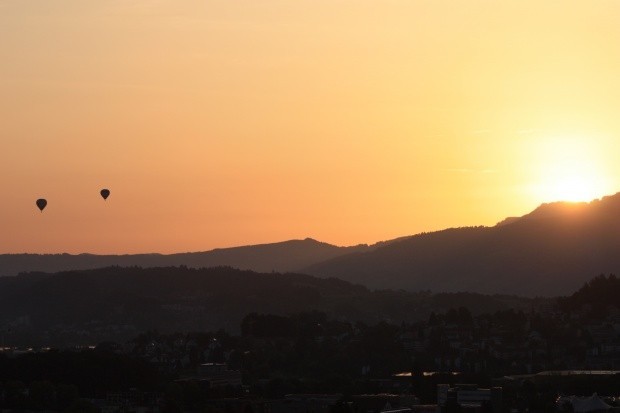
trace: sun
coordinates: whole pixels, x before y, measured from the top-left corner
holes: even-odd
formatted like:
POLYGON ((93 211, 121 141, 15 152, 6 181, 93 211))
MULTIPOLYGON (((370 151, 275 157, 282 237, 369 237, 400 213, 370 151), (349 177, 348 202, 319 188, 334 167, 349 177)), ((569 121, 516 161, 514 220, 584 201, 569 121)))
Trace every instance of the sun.
POLYGON ((544 183, 543 187, 545 202, 562 201, 577 202, 590 201, 603 195, 604 189, 599 178, 585 174, 568 173, 557 176, 544 183))
POLYGON ((574 139, 556 139, 545 142, 541 147, 540 162, 535 196, 541 202, 550 202, 561 201, 578 202, 589 201, 606 195, 609 188, 608 180, 601 164, 602 158, 596 155, 588 140, 582 140, 574 139))

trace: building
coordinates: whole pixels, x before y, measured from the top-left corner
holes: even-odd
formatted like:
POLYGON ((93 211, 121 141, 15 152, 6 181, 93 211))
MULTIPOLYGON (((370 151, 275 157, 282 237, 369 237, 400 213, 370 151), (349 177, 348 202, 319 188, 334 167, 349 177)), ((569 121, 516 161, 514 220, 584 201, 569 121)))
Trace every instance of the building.
POLYGON ((242 375, 240 371, 233 370, 229 370, 225 363, 203 363, 198 368, 198 378, 202 380, 208 380, 210 388, 227 386, 240 387, 242 384, 242 375))
POLYGON ((273 401, 269 403, 269 409, 270 413, 329 413, 332 407, 337 403, 342 400, 342 394, 289 394, 283 399, 273 401))
POLYGON ((210 389, 229 386, 234 387, 242 387, 242 372, 234 370, 229 370, 225 363, 205 363, 198 366, 196 375, 194 376, 186 377, 176 380, 178 382, 193 381, 198 383, 205 388, 210 388, 210 389))
POLYGON ((474 384, 458 384, 453 387, 448 384, 439 384, 437 387, 437 399, 438 411, 441 413, 452 413, 465 411, 472 412, 484 412, 501 413, 502 409, 502 387, 484 388, 479 388, 474 384))

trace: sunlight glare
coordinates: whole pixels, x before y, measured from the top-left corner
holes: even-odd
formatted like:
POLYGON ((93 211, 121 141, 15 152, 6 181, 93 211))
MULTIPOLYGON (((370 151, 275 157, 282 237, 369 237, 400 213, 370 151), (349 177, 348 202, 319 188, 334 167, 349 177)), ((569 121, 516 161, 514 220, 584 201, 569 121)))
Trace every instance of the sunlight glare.
POLYGON ((590 176, 589 177, 582 174, 574 173, 560 176, 551 180, 545 184, 545 193, 546 197, 545 202, 562 201, 576 202, 589 201, 599 197, 605 193, 603 187, 597 178, 590 176))
POLYGON ((536 188, 536 197, 542 202, 564 201, 575 202, 590 201, 605 195, 609 189, 608 181, 602 170, 601 158, 595 155, 587 140, 571 139, 556 139, 544 143, 542 147, 542 158, 540 168, 540 180, 536 188))

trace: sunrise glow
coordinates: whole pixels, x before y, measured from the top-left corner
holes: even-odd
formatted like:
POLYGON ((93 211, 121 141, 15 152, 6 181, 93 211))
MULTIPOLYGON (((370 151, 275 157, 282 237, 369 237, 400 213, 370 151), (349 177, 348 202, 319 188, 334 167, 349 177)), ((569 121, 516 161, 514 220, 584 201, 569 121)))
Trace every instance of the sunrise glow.
POLYGON ((620 2, 542 2, 538 0, 472 2, 399 0, 315 1, 241 0, 199 2, 186 0, 88 2, 73 0, 46 2, 0 0, 0 115, 0 190, 4 197, 0 205, 0 252, 73 252, 114 253, 191 251, 309 237, 340 245, 367 243, 455 226, 492 225, 506 217, 525 214, 544 202, 560 200, 587 200, 620 191, 620 165, 617 160, 620 131, 620 49, 612 39, 620 38, 620 2), (42 214, 34 203, 39 197, 49 202, 42 214), (113 195, 102 203, 100 188, 109 188, 113 195))
POLYGON ((608 177, 604 169, 605 158, 598 149, 598 141, 577 137, 562 137, 544 140, 539 143, 540 154, 537 158, 539 181, 534 187, 533 197, 542 202, 565 201, 577 202, 588 201, 604 196, 613 190, 608 177))
POLYGON ((581 176, 564 176, 554 182, 550 182, 545 185, 545 199, 550 202, 553 201, 569 201, 573 202, 590 201, 605 195, 602 187, 596 179, 591 179, 581 176))

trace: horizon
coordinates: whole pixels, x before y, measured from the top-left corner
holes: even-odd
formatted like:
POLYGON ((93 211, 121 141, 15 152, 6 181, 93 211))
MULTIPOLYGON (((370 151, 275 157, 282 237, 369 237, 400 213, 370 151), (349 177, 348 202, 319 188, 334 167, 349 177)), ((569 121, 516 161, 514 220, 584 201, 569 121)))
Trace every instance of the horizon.
POLYGON ((0 68, 0 112, 3 116, 0 221, 0 253, 85 253, 101 254, 172 253, 268 243, 309 237, 338 246, 366 244, 458 226, 492 226, 507 217, 524 215, 544 202, 590 200, 620 191, 620 169, 614 157, 620 130, 616 114, 620 104, 620 53, 610 40, 620 36, 614 16, 620 14, 620 2, 555 4, 531 0, 455 4, 449 1, 331 2, 326 0, 293 2, 236 0, 200 3, 183 0, 86 3, 75 0, 58 0, 44 4, 11 0, 0 0, 0 50, 6 63, 0 68), (41 197, 48 201, 41 214, 34 202, 41 197), (98 193, 105 187, 111 191, 105 202, 98 193))
POLYGON ((270 241, 253 244, 245 244, 222 246, 217 246, 209 249, 181 251, 163 252, 154 251, 146 252, 127 253, 123 252, 110 252, 98 253, 86 251, 78 252, 64 252, 66 251, 40 253, 34 252, 16 252, 8 253, 0 252, 0 255, 60 255, 64 254, 75 255, 116 255, 120 256, 127 255, 168 255, 183 254, 206 253, 211 251, 260 246, 286 243, 296 241, 313 241, 317 243, 324 244, 340 248, 349 248, 359 246, 372 246, 383 243, 430 233, 434 233, 452 229, 467 228, 475 228, 479 227, 490 228, 496 227, 502 224, 507 220, 520 218, 546 205, 563 204, 571 205, 582 204, 588 205, 612 196, 620 195, 620 191, 618 193, 605 195, 601 197, 585 201, 564 201, 564 200, 544 202, 540 204, 534 209, 520 216, 508 216, 492 225, 478 225, 458 226, 448 227, 397 236, 393 238, 358 243, 356 244, 342 245, 336 244, 310 236, 270 241))

